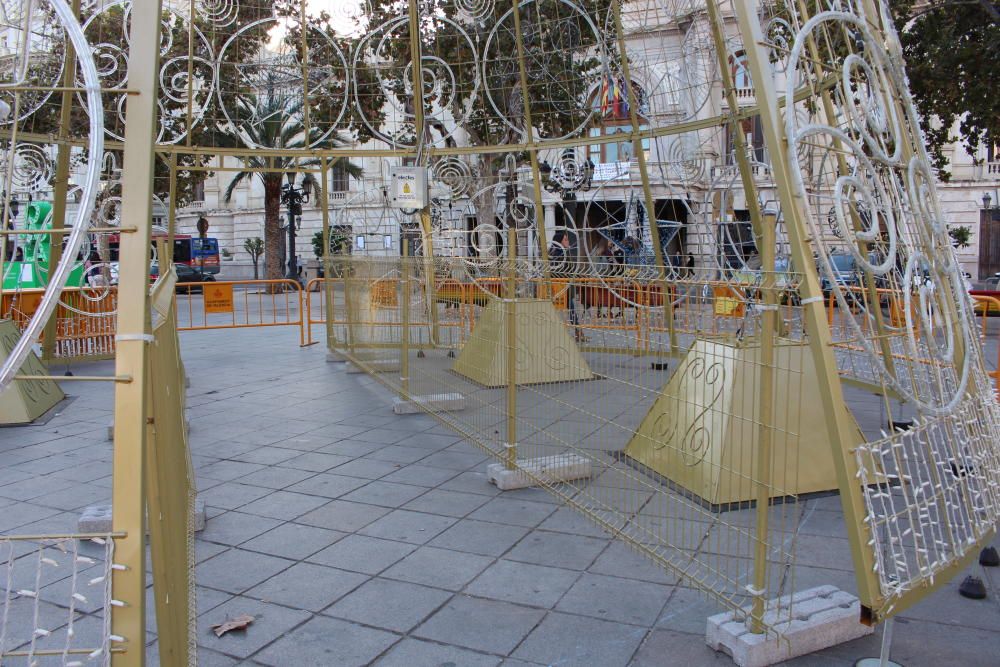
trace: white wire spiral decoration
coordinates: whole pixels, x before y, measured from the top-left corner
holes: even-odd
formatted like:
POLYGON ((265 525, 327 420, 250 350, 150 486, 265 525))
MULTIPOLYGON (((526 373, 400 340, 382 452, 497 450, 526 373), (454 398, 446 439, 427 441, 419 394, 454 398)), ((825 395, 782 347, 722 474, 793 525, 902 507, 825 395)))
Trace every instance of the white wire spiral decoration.
POLYGON ((100 174, 100 160, 95 157, 103 155, 104 127, 100 92, 101 82, 86 37, 71 8, 62 0, 49 0, 77 55, 77 60, 87 92, 86 99, 90 125, 88 143, 89 155, 93 157, 88 163, 80 201, 64 254, 52 274, 41 302, 19 339, 0 369, 0 392, 9 385, 29 355, 54 311, 74 265, 77 254, 87 234, 89 220, 94 206, 100 174))

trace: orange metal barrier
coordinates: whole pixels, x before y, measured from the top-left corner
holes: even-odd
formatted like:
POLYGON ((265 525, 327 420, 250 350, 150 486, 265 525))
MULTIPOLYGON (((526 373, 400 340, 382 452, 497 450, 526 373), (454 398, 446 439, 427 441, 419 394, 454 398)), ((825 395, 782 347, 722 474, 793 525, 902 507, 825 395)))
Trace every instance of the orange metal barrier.
MULTIPOLYGON (((986 340, 988 320, 991 312, 1000 312, 1000 299, 990 296, 973 294, 971 297, 974 303, 974 310, 978 315, 981 311, 982 323, 982 332, 984 340, 986 340)), ((1000 339, 997 342, 997 361, 996 366, 992 372, 987 371, 989 375, 994 378, 997 397, 1000 399, 1000 339)))
MULTIPOLYGON (((64 290, 56 311, 56 343, 54 347, 54 358, 64 361, 96 360, 111 358, 115 353, 117 287, 71 287, 64 290)), ((0 307, 0 317, 12 319, 19 329, 23 329, 40 304, 44 290, 39 288, 4 293, 0 307)))
POLYGON ((296 281, 288 279, 272 280, 221 281, 193 283, 178 283, 177 290, 176 308, 179 331, 287 326, 299 327, 301 347, 307 345, 306 334, 306 319, 303 314, 303 293, 301 285, 296 281))

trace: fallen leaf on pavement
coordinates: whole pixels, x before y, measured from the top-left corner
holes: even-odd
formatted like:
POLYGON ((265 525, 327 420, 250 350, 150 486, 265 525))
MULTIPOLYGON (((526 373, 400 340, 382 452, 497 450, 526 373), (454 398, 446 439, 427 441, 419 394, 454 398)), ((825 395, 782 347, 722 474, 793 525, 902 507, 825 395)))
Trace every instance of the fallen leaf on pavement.
POLYGON ((226 621, 222 623, 211 626, 212 629, 218 637, 235 630, 245 630, 255 619, 252 615, 243 614, 232 619, 226 621))

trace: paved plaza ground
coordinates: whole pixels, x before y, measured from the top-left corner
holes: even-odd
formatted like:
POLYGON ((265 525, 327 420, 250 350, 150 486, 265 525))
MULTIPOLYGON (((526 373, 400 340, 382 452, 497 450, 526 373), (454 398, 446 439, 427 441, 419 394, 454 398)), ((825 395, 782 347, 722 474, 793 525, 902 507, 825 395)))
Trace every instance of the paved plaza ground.
MULTIPOLYGON (((342 364, 326 363, 323 345, 299 349, 297 331, 286 329, 182 332, 182 351, 189 378, 188 415, 200 496, 207 505, 208 525, 197 537, 198 633, 201 666, 227 665, 460 667, 549 665, 590 667, 733 664, 727 656, 711 651, 704 642, 705 617, 720 611, 714 604, 606 535, 547 494, 533 489, 501 493, 485 480, 486 456, 428 415, 394 416, 391 393, 366 376, 346 374, 342 364), (257 617, 248 630, 216 638, 209 626, 244 613, 257 617)), ((112 447, 105 437, 112 412, 112 387, 106 383, 63 383, 73 399, 44 425, 0 429, 0 532, 23 534, 74 532, 82 508, 110 500, 112 447)), ((989 598, 973 602, 957 595, 958 578, 897 620, 892 658, 907 666, 1000 665, 1000 572, 986 570, 989 598)), ((837 498, 808 500, 799 533, 800 588, 829 583, 854 592, 853 573, 837 498)), ((790 662, 795 665, 852 665, 857 658, 878 655, 878 634, 790 662)), ((111 375, 111 361, 75 367, 76 374, 111 375)), ((149 615, 150 663, 156 664, 155 622, 149 615)))

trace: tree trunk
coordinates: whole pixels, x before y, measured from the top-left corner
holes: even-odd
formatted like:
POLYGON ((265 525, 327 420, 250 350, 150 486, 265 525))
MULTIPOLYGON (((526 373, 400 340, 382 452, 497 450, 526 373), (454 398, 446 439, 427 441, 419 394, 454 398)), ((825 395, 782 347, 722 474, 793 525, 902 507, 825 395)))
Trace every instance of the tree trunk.
POLYGON ((281 192, 281 174, 263 174, 264 190, 264 237, 265 247, 264 258, 265 280, 275 280, 283 278, 282 267, 283 231, 281 227, 281 212, 280 208, 281 192))

